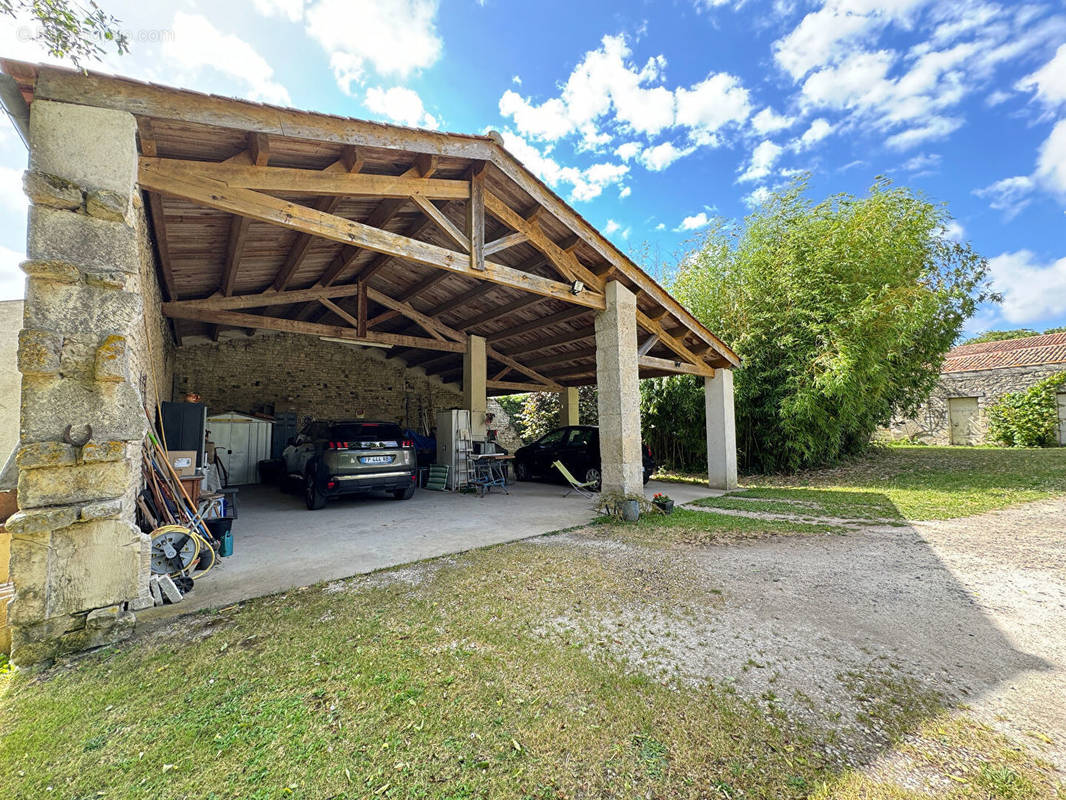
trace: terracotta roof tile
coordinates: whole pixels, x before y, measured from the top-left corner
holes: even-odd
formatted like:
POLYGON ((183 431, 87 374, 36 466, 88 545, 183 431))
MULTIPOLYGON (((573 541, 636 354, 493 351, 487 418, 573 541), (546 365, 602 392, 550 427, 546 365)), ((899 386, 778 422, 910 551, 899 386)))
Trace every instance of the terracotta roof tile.
POLYGON ((948 351, 941 372, 948 373, 1051 364, 1066 363, 1066 332, 961 346, 948 351))

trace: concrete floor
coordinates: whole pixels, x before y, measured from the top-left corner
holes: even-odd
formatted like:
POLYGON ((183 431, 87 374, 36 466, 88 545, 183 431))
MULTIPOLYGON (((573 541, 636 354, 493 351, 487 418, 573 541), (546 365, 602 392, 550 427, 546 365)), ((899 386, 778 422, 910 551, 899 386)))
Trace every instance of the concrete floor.
MULTIPOLYGON (((239 517, 234 523, 234 555, 222 560, 181 603, 138 613, 140 621, 225 605, 322 581, 338 579, 397 565, 525 538, 584 524, 595 516, 591 501, 573 493, 564 498, 565 486, 540 483, 518 483, 509 487, 510 495, 494 491, 483 498, 471 495, 418 490, 410 500, 398 501, 385 497, 353 497, 331 501, 323 510, 308 511, 300 494, 283 494, 275 487, 252 485, 239 489, 239 517)), ((652 481, 645 487, 647 498, 661 490, 680 503, 720 493, 705 487, 652 481)))

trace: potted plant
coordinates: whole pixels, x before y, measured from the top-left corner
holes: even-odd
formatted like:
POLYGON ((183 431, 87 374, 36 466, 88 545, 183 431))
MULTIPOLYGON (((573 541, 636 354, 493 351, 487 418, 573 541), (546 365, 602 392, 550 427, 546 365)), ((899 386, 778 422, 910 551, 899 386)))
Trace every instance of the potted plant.
POLYGON ((666 514, 672 513, 674 506, 674 501, 667 495, 658 491, 652 498, 652 503, 658 508, 666 514))

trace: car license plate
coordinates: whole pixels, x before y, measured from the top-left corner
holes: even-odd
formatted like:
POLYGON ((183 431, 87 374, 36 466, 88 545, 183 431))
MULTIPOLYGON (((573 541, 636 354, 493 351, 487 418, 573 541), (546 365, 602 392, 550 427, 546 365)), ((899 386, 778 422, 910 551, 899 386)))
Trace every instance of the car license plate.
POLYGON ((363 456, 359 458, 361 464, 387 464, 392 463, 394 457, 390 455, 384 455, 380 456, 363 456))

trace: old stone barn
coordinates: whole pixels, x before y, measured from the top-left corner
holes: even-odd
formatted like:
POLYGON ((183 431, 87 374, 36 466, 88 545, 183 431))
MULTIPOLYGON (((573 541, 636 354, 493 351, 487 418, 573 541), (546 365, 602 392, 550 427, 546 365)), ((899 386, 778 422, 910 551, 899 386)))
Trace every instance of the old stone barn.
MULTIPOLYGON (((1027 389, 1045 378, 1066 371, 1066 332, 960 346, 947 352, 937 387, 926 403, 912 419, 895 419, 886 432, 891 438, 912 440, 939 445, 973 445, 986 443, 987 411, 1003 394, 1027 389)), ((1059 444, 1066 444, 1066 392, 1058 395, 1059 421, 1059 444)))
MULTIPOLYGON (((499 137, 430 132, 256 104, 89 73, 3 60, 3 102, 29 145, 26 191, 30 199, 26 299, 17 357, 22 379, 17 478, 19 512, 11 517, 12 647, 15 663, 34 663, 126 635, 139 611, 150 606, 151 537, 136 509, 145 480, 141 450, 165 403, 196 393, 207 412, 279 426, 282 413, 313 419, 382 419, 416 430, 449 408, 467 412, 472 441, 485 440, 489 396, 546 390, 562 394, 563 424, 576 423, 578 386, 597 385, 602 490, 633 495, 643 492, 638 379, 686 373, 705 379, 710 484, 730 488, 736 480, 731 371, 740 361, 718 338, 503 148, 499 137)), ((268 531, 285 547, 260 559, 297 573, 305 560, 320 558, 355 572, 389 547, 392 559, 423 557, 433 549, 395 547, 406 534, 426 540, 453 519, 452 548, 471 546, 470 531, 507 529, 560 506, 560 491, 496 494, 482 501, 425 492, 412 503, 352 504, 277 524, 296 501, 250 487, 242 502, 254 534, 268 531), (391 532, 354 556, 329 550, 358 540, 370 515, 391 532)), ((216 581, 257 580, 241 549, 216 581)))

